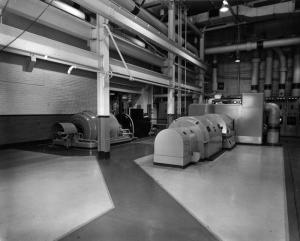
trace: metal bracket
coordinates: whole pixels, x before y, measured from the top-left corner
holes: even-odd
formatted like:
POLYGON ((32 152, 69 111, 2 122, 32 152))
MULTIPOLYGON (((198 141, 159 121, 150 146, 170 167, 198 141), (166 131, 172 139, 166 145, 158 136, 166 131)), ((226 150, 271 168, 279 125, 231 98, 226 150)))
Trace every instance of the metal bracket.
POLYGON ((104 24, 104 26, 108 32, 113 42, 113 44, 114 44, 121 59, 123 64, 127 71, 129 76, 129 80, 134 80, 133 76, 132 76, 130 71, 124 58, 118 46, 110 29, 108 25, 106 24, 104 24))

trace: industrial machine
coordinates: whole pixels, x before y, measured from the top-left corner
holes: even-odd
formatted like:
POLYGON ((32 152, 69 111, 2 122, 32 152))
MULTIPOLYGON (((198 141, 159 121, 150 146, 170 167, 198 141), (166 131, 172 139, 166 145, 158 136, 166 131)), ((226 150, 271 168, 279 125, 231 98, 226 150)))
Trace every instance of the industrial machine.
MULTIPOLYGON (((66 148, 73 147, 87 148, 91 149, 97 147, 97 135, 98 137, 97 128, 97 117, 93 112, 89 111, 84 111, 71 116, 71 123, 56 123, 53 127, 54 136, 53 143, 57 145, 62 145, 68 147, 66 148)), ((123 129, 114 115, 111 114, 109 118, 110 130, 110 140, 111 144, 125 142, 133 140, 133 133, 128 129, 123 129)))
POLYGON ((225 115, 211 114, 206 115, 181 117, 174 121, 169 127, 169 128, 159 132, 155 140, 154 147, 154 163, 158 164, 175 166, 184 167, 193 162, 197 162, 200 160, 208 159, 222 150, 222 148, 232 148, 235 144, 235 140, 233 120, 229 117, 225 115))
POLYGON ((280 131, 280 135, 283 136, 296 136, 300 137, 300 97, 269 97, 265 99, 267 103, 276 103, 279 107, 282 120, 280 131))
POLYGON ((265 139, 268 144, 279 144, 280 114, 276 104, 269 104, 264 102, 264 93, 243 93, 240 99, 236 97, 232 98, 219 98, 211 101, 211 104, 193 104, 189 106, 189 116, 208 114, 208 113, 225 114, 233 119, 235 128, 236 140, 238 143, 253 144, 263 144, 264 139, 265 139), (266 135, 266 139, 264 136, 264 126, 267 126, 266 135))

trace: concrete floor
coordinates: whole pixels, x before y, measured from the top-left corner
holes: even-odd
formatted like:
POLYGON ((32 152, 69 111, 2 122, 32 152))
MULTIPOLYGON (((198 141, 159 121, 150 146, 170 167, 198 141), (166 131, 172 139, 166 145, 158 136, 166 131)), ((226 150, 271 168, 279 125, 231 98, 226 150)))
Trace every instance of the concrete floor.
POLYGON ((37 240, 50 241, 58 238, 103 214, 113 208, 113 204, 109 195, 107 188, 95 157, 67 157, 20 150, 10 149, 1 151, 0 174, 0 241, 32 241, 37 240))
POLYGON ((196 218, 210 230, 218 236, 220 240, 229 241, 250 241, 254 240, 275 241, 289 241, 287 210, 285 193, 283 151, 281 147, 250 146, 243 145, 237 146, 232 150, 225 152, 212 162, 201 162, 195 165, 190 166, 184 170, 169 167, 153 166, 153 155, 135 160, 143 169, 196 218))
MULTIPOLYGON (((180 202, 180 203, 161 187, 162 183, 158 183, 141 169, 133 160, 153 154, 153 139, 148 139, 112 147, 111 159, 96 161, 93 152, 77 149, 67 150, 47 145, 31 145, 21 146, 16 149, 0 150, 0 240, 85 240, 92 241, 107 240, 111 241, 128 240, 132 241, 151 240, 159 241, 172 240, 185 240, 189 241, 204 240, 221 240, 219 233, 212 229, 212 223, 205 223, 180 202), (55 223, 52 218, 64 216, 68 210, 76 216, 70 223, 61 218, 62 222, 55 223), (34 233, 27 228, 18 233, 18 225, 26 227, 26 222, 36 224, 34 233), (27 210, 31 210, 34 215, 24 219, 15 218, 27 210), (76 204, 76 197, 82 202, 89 200, 86 205, 76 204), (43 217, 44 209, 52 210, 43 217), (14 195, 8 195, 14 186, 14 195), (78 190, 84 191, 79 199, 78 190), (39 200, 44 200, 46 205, 39 204, 39 200), (12 239, 21 234, 21 239, 12 239), (51 204, 54 199, 57 205, 51 204), (27 179, 31 182, 23 181, 27 179), (106 203, 103 208, 102 203, 106 203), (41 217, 35 219, 31 217, 41 217)), ((254 207, 253 217, 259 215, 260 210, 265 213, 271 211, 265 217, 266 223, 262 224, 274 231, 278 225, 280 230, 289 233, 290 241, 299 241, 298 211, 300 207, 300 183, 299 179, 300 143, 299 139, 292 140, 288 139, 283 142, 287 192, 288 228, 284 229, 282 224, 287 220, 283 217, 282 186, 283 176, 280 172, 282 165, 282 152, 276 146, 273 153, 269 153, 276 162, 266 158, 266 153, 264 148, 257 153, 256 147, 238 146, 237 151, 247 152, 241 155, 242 159, 234 160, 235 151, 224 153, 226 158, 222 161, 210 162, 204 169, 200 167, 191 173, 206 175, 209 186, 215 174, 219 182, 227 176, 227 182, 240 179, 242 183, 232 182, 233 186, 227 187, 226 182, 216 188, 214 193, 199 202, 210 200, 217 205, 220 200, 213 199, 214 195, 220 199, 222 192, 227 199, 233 198, 231 202, 221 204, 208 210, 207 214, 213 214, 216 218, 220 216, 218 208, 229 209, 222 212, 230 214, 229 210, 233 205, 244 206, 237 198, 240 194, 244 196, 244 201, 249 198, 257 203, 264 195, 268 196, 276 193, 269 207, 266 202, 255 205, 249 202, 249 208, 254 207), (261 156, 267 162, 265 166, 256 158, 254 164, 247 163, 245 157, 251 155, 256 157, 261 156), (261 180, 263 184, 258 195, 254 195, 255 187, 261 180), (271 188, 265 195, 263 191, 269 184, 271 188), (246 184, 250 186, 244 191, 241 186, 246 184), (275 222, 271 221, 279 214, 279 219, 275 222), (228 191, 237 195, 228 195, 228 191), (259 207, 267 208, 262 210, 259 207)), ((220 223, 237 220, 245 219, 244 224, 249 223, 249 227, 236 228, 242 232, 256 232, 251 230, 253 219, 245 213, 242 217, 237 213, 220 218, 220 223)), ((179 181, 173 188, 183 192, 198 185, 191 179, 192 185, 184 186, 184 179, 180 185, 180 177, 176 177, 179 181)), ((187 196, 187 198, 195 202, 195 198, 187 196)), ((282 240, 275 237, 273 233, 274 240, 282 240)), ((256 238, 254 240, 269 240, 256 238)), ((200 187, 205 187, 200 182, 200 187)))

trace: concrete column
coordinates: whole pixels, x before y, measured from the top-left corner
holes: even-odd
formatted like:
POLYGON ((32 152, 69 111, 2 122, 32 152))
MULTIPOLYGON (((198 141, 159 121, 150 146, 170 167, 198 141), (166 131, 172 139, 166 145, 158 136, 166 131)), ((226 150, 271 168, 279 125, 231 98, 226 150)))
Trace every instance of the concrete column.
POLYGON ((217 70, 218 72, 217 65, 217 57, 218 56, 214 55, 212 69, 212 90, 213 92, 217 92, 218 85, 217 78, 217 70))
POLYGON ((99 56, 99 68, 100 72, 97 73, 97 107, 98 129, 98 151, 101 157, 108 157, 110 152, 110 123, 109 125, 110 108, 109 77, 109 35, 107 31, 104 26, 104 24, 108 24, 108 20, 97 14, 97 40, 96 49, 99 56))
MULTIPOLYGON (((170 83, 168 90, 168 101, 167 106, 168 124, 169 124, 174 120, 175 108, 175 67, 174 62, 175 56, 174 54, 169 52, 168 55, 168 74, 170 78, 171 78, 170 83)), ((175 41, 175 4, 173 0, 169 1, 168 12, 168 36, 171 40, 175 41)))
POLYGON ((272 82, 273 64, 273 54, 272 50, 268 50, 266 59, 266 63, 265 76, 264 91, 265 97, 269 97, 271 96, 272 88, 272 82))

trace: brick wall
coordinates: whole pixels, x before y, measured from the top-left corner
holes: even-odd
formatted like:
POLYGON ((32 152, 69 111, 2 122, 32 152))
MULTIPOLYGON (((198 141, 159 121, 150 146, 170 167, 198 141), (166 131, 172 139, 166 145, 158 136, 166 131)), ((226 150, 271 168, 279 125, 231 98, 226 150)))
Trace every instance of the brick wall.
POLYGON ((19 142, 41 140, 50 138, 52 125, 57 121, 66 121, 69 115, 85 110, 90 110, 96 112, 96 80, 90 76, 68 75, 66 73, 67 66, 62 66, 58 68, 49 63, 37 63, 37 68, 34 68, 33 72, 27 72, 23 71, 25 60, 25 57, 9 54, 2 54, 0 60, 0 145, 19 142))

